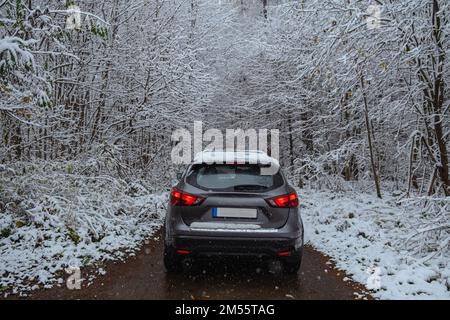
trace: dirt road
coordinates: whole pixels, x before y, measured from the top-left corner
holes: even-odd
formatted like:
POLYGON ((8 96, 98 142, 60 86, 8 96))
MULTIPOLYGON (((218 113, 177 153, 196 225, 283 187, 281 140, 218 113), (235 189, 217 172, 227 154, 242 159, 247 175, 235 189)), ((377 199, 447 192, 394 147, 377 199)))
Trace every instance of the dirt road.
POLYGON ((345 274, 334 269, 326 257, 309 246, 305 248, 302 266, 298 276, 271 275, 267 270, 252 262, 235 260, 219 261, 198 264, 194 269, 186 273, 178 275, 167 275, 164 270, 162 259, 163 244, 160 231, 155 239, 145 245, 136 255, 125 262, 113 263, 108 263, 105 268, 107 273, 97 278, 90 286, 82 285, 81 290, 68 290, 65 285, 61 287, 36 292, 29 298, 34 299, 342 299, 371 298, 363 286, 350 281, 344 281, 345 274))

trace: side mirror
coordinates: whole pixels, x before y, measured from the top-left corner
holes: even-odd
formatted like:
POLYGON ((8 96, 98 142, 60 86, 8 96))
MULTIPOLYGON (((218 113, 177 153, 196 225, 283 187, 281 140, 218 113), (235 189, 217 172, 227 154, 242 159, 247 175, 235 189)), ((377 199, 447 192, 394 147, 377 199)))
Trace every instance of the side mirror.
POLYGON ((176 177, 178 179, 176 180, 181 180, 183 175, 182 173, 177 173, 176 177))

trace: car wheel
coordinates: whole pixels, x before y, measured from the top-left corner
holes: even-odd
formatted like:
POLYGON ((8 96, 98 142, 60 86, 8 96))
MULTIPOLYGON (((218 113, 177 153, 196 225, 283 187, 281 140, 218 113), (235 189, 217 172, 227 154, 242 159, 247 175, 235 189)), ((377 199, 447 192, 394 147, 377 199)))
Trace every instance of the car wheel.
POLYGON ((175 251, 173 248, 165 244, 164 249, 164 265, 167 272, 168 273, 178 273, 182 271, 182 267, 180 259, 176 256, 175 251))
POLYGON ((283 265, 283 269, 284 273, 289 274, 296 274, 300 268, 302 259, 301 256, 294 260, 284 261, 283 265))

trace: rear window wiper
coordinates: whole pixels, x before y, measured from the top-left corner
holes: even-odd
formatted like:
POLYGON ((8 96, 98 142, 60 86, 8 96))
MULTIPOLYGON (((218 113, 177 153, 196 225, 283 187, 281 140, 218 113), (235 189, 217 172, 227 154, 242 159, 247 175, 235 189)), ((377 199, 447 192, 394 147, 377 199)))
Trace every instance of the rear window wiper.
POLYGON ((264 190, 268 188, 266 186, 258 185, 254 185, 248 184, 250 185, 240 185, 234 186, 234 190, 237 191, 250 190, 248 191, 255 190, 264 190))

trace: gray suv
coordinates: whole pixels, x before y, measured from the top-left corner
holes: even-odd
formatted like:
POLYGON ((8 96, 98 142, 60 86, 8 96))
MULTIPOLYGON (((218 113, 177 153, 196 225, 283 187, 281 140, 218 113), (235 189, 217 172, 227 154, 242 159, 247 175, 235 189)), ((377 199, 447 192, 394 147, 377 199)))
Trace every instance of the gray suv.
POLYGON ((303 226, 298 207, 298 197, 293 187, 289 185, 279 167, 278 161, 259 151, 233 152, 215 152, 201 153, 182 175, 177 185, 172 189, 165 224, 165 237, 164 264, 168 272, 178 272, 182 270, 183 260, 196 258, 220 256, 250 256, 260 259, 276 259, 282 262, 284 271, 288 273, 296 273, 300 267, 303 247, 303 226))

